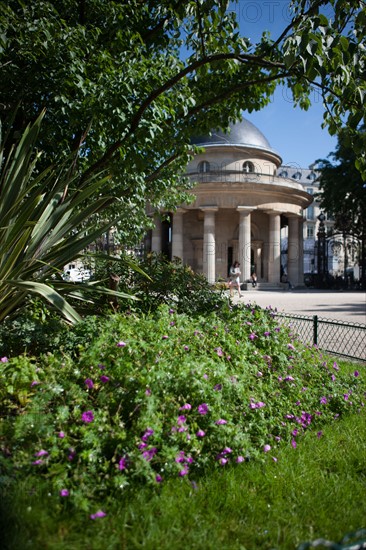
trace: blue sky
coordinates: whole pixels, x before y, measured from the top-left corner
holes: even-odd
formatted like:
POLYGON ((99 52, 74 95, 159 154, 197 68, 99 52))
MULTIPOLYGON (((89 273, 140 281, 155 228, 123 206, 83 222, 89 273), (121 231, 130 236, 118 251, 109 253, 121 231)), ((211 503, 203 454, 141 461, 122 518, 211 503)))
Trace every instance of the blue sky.
MULTIPOLYGON (((243 112, 245 117, 258 127, 268 140, 273 148, 281 155, 284 164, 289 164, 306 168, 317 159, 326 157, 336 148, 337 140, 335 136, 330 136, 327 130, 321 127, 324 111, 321 98, 315 89, 311 96, 312 105, 307 112, 297 107, 295 109, 287 89, 278 88, 270 104, 258 112, 248 114, 243 112)), ((240 25, 241 34, 256 42, 264 31, 268 30, 273 38, 277 38, 281 32, 289 23, 291 19, 288 0, 239 0, 239 2, 230 4, 229 9, 235 12, 240 25)), ((324 13, 328 16, 332 14, 324 13)))

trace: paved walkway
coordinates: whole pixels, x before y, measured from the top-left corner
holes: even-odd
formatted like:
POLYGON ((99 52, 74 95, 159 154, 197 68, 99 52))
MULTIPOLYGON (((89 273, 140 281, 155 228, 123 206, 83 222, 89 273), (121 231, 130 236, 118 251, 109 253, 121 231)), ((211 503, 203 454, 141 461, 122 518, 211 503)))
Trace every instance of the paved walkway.
MULTIPOLYGON (((348 323, 357 323, 366 324, 366 292, 362 291, 338 291, 306 289, 292 291, 284 290, 266 291, 268 290, 252 290, 242 291, 242 296, 240 300, 245 303, 255 303, 262 307, 271 306, 281 312, 311 316, 316 315, 320 318, 336 320, 348 323)), ((235 304, 238 300, 237 292, 233 299, 235 304)))

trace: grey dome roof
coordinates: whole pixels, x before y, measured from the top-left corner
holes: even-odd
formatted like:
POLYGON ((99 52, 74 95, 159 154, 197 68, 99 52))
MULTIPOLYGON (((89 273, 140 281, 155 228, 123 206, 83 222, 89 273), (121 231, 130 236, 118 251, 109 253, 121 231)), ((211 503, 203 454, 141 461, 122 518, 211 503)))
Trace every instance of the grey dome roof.
POLYGON ((230 133, 227 134, 219 130, 213 131, 211 136, 201 136, 192 138, 192 143, 199 146, 228 145, 234 146, 234 145, 254 147, 274 153, 278 156, 278 153, 274 151, 266 138, 260 130, 253 124, 246 119, 244 117, 241 122, 230 125, 230 133))

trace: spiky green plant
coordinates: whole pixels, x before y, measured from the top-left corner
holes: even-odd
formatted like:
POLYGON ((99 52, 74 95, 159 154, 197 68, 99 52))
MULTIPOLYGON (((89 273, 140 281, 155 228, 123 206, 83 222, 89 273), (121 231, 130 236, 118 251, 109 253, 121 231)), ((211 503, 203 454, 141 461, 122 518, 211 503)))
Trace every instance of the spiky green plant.
MULTIPOLYGON (((40 154, 36 149, 36 143, 39 135, 44 112, 42 112, 35 122, 26 128, 17 146, 5 154, 5 140, 2 140, 0 126, 0 322, 24 306, 27 294, 37 295, 57 309, 71 324, 81 319, 74 306, 70 305, 70 298, 83 301, 90 300, 99 292, 112 293, 96 283, 81 284, 69 283, 62 279, 63 266, 81 256, 86 247, 112 226, 113 220, 96 227, 95 216, 107 207, 113 199, 100 193, 101 188, 109 178, 109 173, 98 174, 84 179, 78 174, 73 173, 69 166, 52 166, 37 175, 36 166, 40 154)), ((126 294, 119 293, 120 296, 132 298, 126 294)))

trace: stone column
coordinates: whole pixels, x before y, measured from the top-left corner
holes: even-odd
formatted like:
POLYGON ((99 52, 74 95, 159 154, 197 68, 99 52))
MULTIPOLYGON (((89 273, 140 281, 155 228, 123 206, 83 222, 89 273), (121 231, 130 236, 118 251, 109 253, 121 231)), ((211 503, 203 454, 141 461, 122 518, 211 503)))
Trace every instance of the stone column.
POLYGON ((151 251, 155 253, 160 254, 162 249, 162 226, 161 219, 157 216, 154 217, 155 223, 155 227, 152 231, 151 244, 151 251))
POLYGON ((245 282, 249 280, 251 275, 250 271, 251 267, 251 212, 255 209, 251 207, 239 206, 238 205, 237 209, 239 213, 239 250, 238 252, 239 256, 238 261, 240 262, 241 274, 241 281, 245 282))
POLYGON ((203 248, 203 272, 209 283, 215 283, 215 265, 216 259, 215 248, 216 244, 215 239, 215 214, 218 209, 219 208, 215 206, 200 207, 204 214, 204 225, 203 248))
POLYGON ((263 241, 252 241, 252 243, 254 254, 254 262, 256 270, 256 272, 258 280, 262 278, 263 277, 262 268, 262 253, 263 241))
POLYGON ((298 218, 299 228, 299 260, 298 264, 299 276, 299 283, 300 285, 304 285, 304 237, 303 232, 304 218, 302 217, 298 218))
POLYGON ((184 258, 183 245, 183 216, 186 212, 183 208, 178 208, 173 215, 172 232, 172 258, 174 259, 175 257, 180 258, 183 263, 184 258))
POLYGON ((268 282, 273 283, 280 283, 280 273, 281 251, 280 249, 281 237, 280 233, 281 227, 280 213, 273 211, 266 211, 269 216, 269 236, 268 259, 268 282))
POLYGON ((299 229, 299 218, 295 216, 288 216, 288 278, 291 283, 295 286, 299 284, 300 280, 299 275, 299 257, 301 254, 300 240, 299 229))

